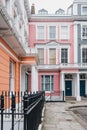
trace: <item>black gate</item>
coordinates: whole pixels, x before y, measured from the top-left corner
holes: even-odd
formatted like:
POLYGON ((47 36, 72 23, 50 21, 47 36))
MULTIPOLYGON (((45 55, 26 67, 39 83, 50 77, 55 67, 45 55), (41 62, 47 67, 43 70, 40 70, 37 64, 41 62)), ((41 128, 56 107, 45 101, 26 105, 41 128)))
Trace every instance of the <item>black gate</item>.
POLYGON ((39 125, 41 122, 42 109, 43 109, 45 98, 45 93, 43 92, 30 93, 30 94, 27 92, 23 92, 25 93, 21 92, 21 93, 17 92, 13 93, 14 92, 2 92, 0 98, 0 123, 1 121, 0 126, 0 130, 7 130, 5 129, 10 130, 37 130, 39 125))

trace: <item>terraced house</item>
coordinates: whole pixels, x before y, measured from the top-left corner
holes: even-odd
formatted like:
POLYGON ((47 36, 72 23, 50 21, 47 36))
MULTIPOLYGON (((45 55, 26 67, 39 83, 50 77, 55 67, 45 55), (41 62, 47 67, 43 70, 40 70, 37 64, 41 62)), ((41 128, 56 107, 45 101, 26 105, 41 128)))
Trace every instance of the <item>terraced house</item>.
POLYGON ((45 90, 47 96, 51 95, 51 99, 53 100, 60 97, 59 94, 63 91, 66 98, 68 96, 75 97, 77 101, 81 101, 81 97, 86 96, 87 92, 87 42, 87 0, 74 0, 71 6, 67 8, 67 14, 63 9, 59 9, 54 12, 54 14, 50 14, 46 9, 40 9, 36 15, 35 12, 35 5, 33 4, 31 8, 31 12, 30 13, 29 2, 28 0, 23 0, 19 1, 15 0, 0 0, 0 90, 9 91, 26 91, 24 90, 33 91, 38 91, 45 90))
POLYGON ((30 15, 29 1, 27 0, 20 0, 22 1, 15 0, 0 0, 0 91, 23 91, 27 89, 29 85, 28 82, 28 75, 29 75, 26 68, 31 69, 32 64, 36 64, 35 56, 33 54, 32 56, 28 54, 28 40, 29 36, 28 29, 28 22, 30 15))
POLYGON ((67 8, 67 13, 65 13, 63 9, 59 9, 53 14, 49 14, 47 10, 43 9, 39 10, 37 14, 32 13, 31 18, 29 24, 29 45, 34 54, 35 53, 38 54, 39 61, 37 66, 38 76, 38 86, 37 90, 45 90, 48 95, 52 94, 52 98, 56 98, 56 96, 58 93, 58 91, 64 91, 65 95, 66 96, 70 96, 75 97, 77 101, 81 100, 81 97, 86 95, 87 93, 87 42, 87 35, 86 37, 87 31, 87 0, 74 0, 74 1, 71 6, 67 8))

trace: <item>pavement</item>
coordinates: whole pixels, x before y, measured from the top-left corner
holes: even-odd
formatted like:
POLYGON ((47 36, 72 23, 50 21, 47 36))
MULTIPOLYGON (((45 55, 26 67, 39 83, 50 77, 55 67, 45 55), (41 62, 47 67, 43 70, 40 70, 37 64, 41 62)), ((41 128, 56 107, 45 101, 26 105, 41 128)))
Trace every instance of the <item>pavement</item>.
MULTIPOLYGON (((45 111, 43 123, 42 128, 42 130, 87 130, 87 120, 85 120, 73 112, 71 108, 74 107, 76 108, 76 106, 79 106, 79 108, 80 111, 80 106, 83 106, 83 109, 86 104, 87 106, 87 100, 83 100, 85 101, 81 101, 79 102, 75 101, 59 102, 54 102, 46 103, 45 106, 45 111)), ((86 108, 85 111, 87 111, 87 108, 85 107, 86 108)), ((74 110, 77 110, 78 108, 76 109, 74 110)), ((84 109, 83 110, 84 112, 84 109)))

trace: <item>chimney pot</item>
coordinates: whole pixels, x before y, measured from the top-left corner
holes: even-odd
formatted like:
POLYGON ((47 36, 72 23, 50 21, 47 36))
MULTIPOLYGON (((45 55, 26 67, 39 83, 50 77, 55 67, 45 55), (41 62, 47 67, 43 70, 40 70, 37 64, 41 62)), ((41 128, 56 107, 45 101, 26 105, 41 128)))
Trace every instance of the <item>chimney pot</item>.
POLYGON ((33 3, 31 7, 31 14, 35 14, 35 4, 33 3))

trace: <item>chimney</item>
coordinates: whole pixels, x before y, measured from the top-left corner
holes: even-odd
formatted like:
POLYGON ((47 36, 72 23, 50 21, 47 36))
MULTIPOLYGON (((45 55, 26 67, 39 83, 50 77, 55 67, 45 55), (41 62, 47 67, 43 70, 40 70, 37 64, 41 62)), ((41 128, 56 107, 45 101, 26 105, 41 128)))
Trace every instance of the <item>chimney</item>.
POLYGON ((32 4, 31 9, 31 14, 35 14, 35 4, 32 4))

